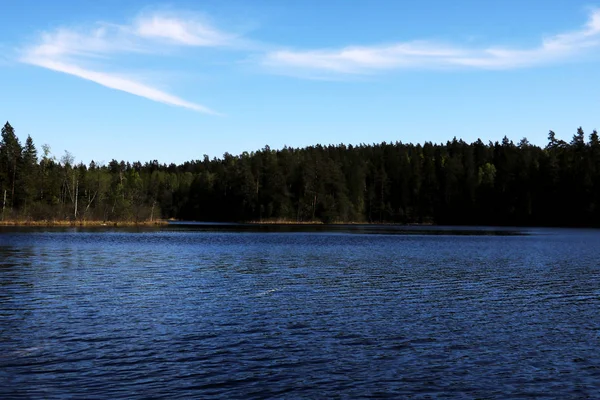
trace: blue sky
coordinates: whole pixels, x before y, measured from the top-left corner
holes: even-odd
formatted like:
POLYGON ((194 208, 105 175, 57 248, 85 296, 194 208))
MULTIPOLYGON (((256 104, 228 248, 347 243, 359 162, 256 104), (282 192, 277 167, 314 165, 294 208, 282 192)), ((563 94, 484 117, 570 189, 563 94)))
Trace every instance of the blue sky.
POLYGON ((22 141, 30 134, 38 147, 47 142, 58 159, 68 150, 78 161, 153 160, 170 163, 256 150, 268 145, 274 148, 320 144, 445 141, 456 137, 466 140, 500 141, 505 134, 515 142, 526 136, 533 144, 544 145, 550 128, 567 141, 581 125, 587 133, 600 128, 600 4, 573 0, 481 0, 363 1, 321 0, 185 1, 161 2, 101 0, 5 0, 0 18, 0 85, 1 89, 0 118, 10 121, 22 141))

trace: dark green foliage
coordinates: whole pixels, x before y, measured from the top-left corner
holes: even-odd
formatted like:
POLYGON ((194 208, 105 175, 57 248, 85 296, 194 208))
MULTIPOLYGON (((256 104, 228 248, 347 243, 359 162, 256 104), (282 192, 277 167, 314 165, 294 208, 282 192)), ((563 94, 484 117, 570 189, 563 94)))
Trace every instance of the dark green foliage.
POLYGON ((13 128, 8 121, 1 130, 0 151, 0 191, 4 197, 5 191, 7 194, 9 208, 12 208, 20 205, 19 201, 21 197, 20 192, 21 186, 16 184, 21 176, 22 152, 22 148, 13 128))
POLYGON ((52 157, 48 146, 44 145, 40 157, 30 136, 22 147, 11 125, 7 122, 2 129, 0 145, 0 200, 6 190, 7 198, 5 214, 9 218, 32 219, 69 219, 115 221, 137 221, 161 218, 213 221, 285 220, 289 221, 358 222, 526 225, 600 226, 600 142, 596 130, 587 138, 580 127, 569 142, 557 139, 555 133, 550 131, 546 148, 531 145, 525 138, 515 144, 505 136, 501 142, 485 144, 480 140, 470 144, 455 138, 445 144, 404 144, 400 142, 369 145, 312 146, 301 149, 288 148, 273 150, 266 146, 261 150, 236 156, 227 153, 220 159, 206 157, 179 165, 159 164, 156 160, 143 164, 112 161, 107 165, 98 165, 92 161, 89 166, 74 163, 74 158, 68 151, 59 161, 52 157))

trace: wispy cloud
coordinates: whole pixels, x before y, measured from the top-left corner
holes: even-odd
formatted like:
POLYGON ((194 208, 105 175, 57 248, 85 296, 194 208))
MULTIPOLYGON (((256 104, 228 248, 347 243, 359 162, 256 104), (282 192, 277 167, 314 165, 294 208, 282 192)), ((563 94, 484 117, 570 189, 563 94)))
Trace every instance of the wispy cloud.
POLYGON ((299 50, 255 41, 218 29, 201 15, 160 11, 142 13, 126 24, 114 24, 102 22, 83 28, 64 27, 40 34, 35 43, 21 49, 19 61, 94 82, 109 88, 122 91, 151 100, 208 114, 219 114, 204 105, 186 100, 159 88, 153 79, 140 79, 139 70, 134 74, 123 69, 126 60, 133 55, 155 57, 167 55, 178 49, 184 49, 189 53, 191 48, 224 48, 243 52, 251 56, 246 58, 269 71, 313 79, 342 79, 350 75, 363 75, 402 69, 437 69, 460 68, 485 69, 510 69, 530 67, 580 59, 580 57, 594 55, 600 46, 600 10, 593 10, 585 25, 576 30, 543 38, 538 46, 527 48, 503 47, 499 46, 475 47, 470 41, 462 45, 421 40, 370 46, 348 46, 335 49, 319 49, 299 50))
POLYGON ((161 39, 169 43, 188 46, 205 46, 209 47, 222 46, 226 46, 232 44, 235 37, 219 31, 208 24, 204 23, 199 20, 183 20, 173 16, 155 14, 145 17, 140 17, 134 22, 133 33, 139 37, 151 39, 161 39))
POLYGON ((51 32, 43 32, 36 43, 23 49, 19 60, 24 63, 71 75, 88 80, 109 88, 122 91, 151 100, 208 114, 221 115, 206 106, 188 101, 159 89, 154 85, 126 77, 125 73, 117 73, 100 70, 98 60, 113 67, 118 67, 120 58, 131 54, 140 53, 151 55, 176 46, 213 47, 226 46, 233 42, 234 36, 225 34, 210 25, 197 19, 183 19, 176 16, 156 13, 137 17, 130 25, 120 25, 99 23, 90 29, 61 28, 51 32))
POLYGON ((477 48, 424 41, 414 41, 387 45, 365 46, 350 46, 338 49, 298 50, 280 50, 267 53, 262 60, 263 65, 280 72, 296 74, 300 73, 359 74, 367 74, 379 71, 412 68, 450 68, 463 67, 497 69, 510 69, 528 67, 563 61, 575 56, 587 54, 600 46, 600 10, 594 10, 585 26, 576 31, 554 35, 543 39, 539 46, 527 49, 506 48, 497 46, 477 48))
POLYGON ((218 113, 202 105, 190 102, 150 86, 137 82, 134 80, 103 72, 94 71, 76 66, 76 65, 48 59, 41 59, 31 63, 54 71, 68 74, 97 83, 108 88, 119 90, 155 101, 175 106, 177 106, 208 114, 219 115, 218 113))

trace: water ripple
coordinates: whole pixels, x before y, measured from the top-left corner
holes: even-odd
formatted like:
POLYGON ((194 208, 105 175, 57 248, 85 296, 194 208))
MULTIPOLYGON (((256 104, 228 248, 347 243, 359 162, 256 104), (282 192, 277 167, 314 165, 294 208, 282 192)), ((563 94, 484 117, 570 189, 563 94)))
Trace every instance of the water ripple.
POLYGON ((0 229, 0 399, 43 398, 275 398, 600 398, 600 259, 599 232, 588 230, 485 231, 469 230, 466 234, 450 229, 437 234, 411 229, 408 235, 394 228, 323 231, 263 230, 207 229, 193 230, 178 228, 145 231, 60 229, 24 230, 0 229))

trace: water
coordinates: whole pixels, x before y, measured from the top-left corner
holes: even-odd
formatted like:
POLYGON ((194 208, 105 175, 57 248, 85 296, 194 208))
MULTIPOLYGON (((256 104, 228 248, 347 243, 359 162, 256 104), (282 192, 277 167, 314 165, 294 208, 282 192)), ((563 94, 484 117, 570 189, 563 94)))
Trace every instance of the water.
POLYGON ((0 228, 0 398, 258 398, 546 398, 567 399, 600 398, 600 231, 589 230, 357 227, 311 228, 227 226, 170 226, 157 230, 31 229, 0 228))

